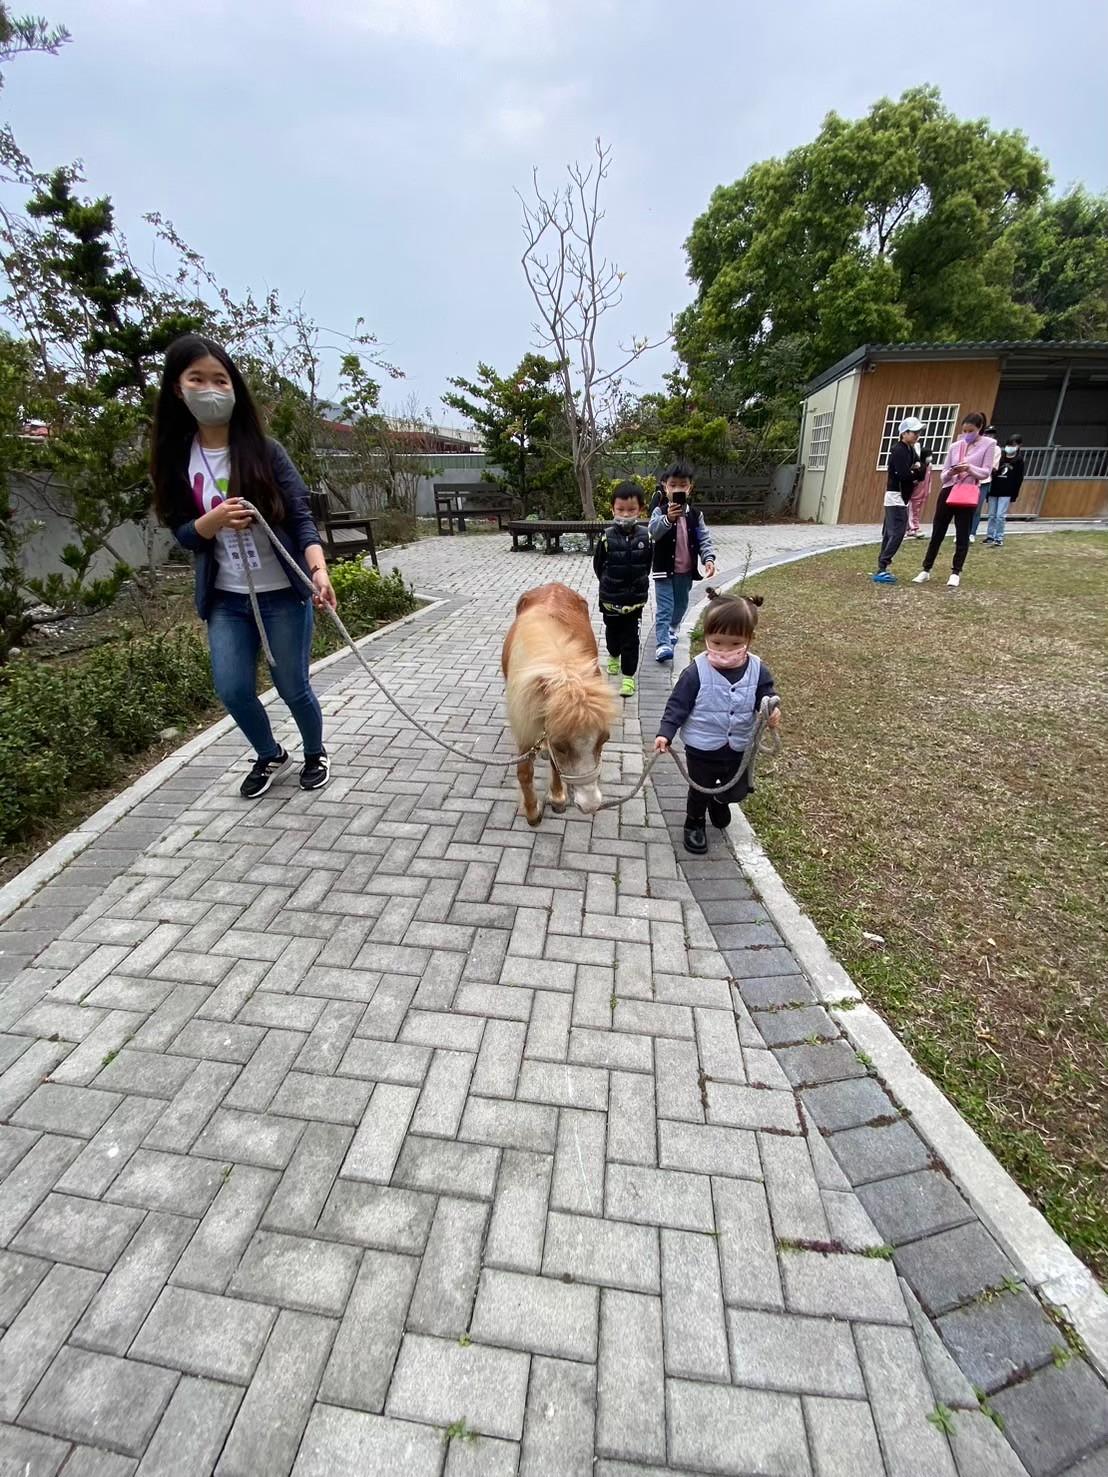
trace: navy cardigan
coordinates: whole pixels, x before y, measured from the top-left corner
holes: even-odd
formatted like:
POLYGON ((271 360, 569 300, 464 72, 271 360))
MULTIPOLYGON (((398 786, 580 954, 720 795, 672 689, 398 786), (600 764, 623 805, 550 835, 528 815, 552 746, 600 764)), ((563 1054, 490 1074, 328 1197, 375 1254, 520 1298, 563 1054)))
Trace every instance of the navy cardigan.
MULTIPOLYGON (((303 552, 313 544, 320 544, 321 540, 311 513, 308 490, 284 448, 275 439, 267 438, 274 481, 281 494, 285 510, 283 521, 272 526, 277 536, 305 574, 310 574, 303 552)), ((194 518, 172 529, 179 544, 193 554, 195 575, 194 597, 197 612, 202 621, 209 618, 214 600, 217 563, 215 540, 198 535, 194 518)), ((293 593, 302 605, 310 598, 305 588, 290 578, 293 593)))

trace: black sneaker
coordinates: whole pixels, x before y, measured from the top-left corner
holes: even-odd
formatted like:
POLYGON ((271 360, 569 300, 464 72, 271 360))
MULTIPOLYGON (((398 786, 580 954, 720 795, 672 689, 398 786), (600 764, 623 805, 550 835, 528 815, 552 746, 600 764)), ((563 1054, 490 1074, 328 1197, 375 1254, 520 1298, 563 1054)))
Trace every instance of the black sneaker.
POLYGON ((709 799, 708 806, 708 816, 713 826, 720 830, 725 830, 730 825, 731 819, 730 804, 709 799))
POLYGON ((289 761, 289 755, 283 748, 279 748, 277 756, 267 759, 260 758, 256 760, 249 774, 240 787, 240 796, 250 800, 258 798, 268 791, 278 773, 289 761))
POLYGON ((305 760, 300 772, 299 782, 302 789, 308 791, 323 789, 329 782, 330 774, 330 761, 325 751, 315 755, 306 755, 305 760))
POLYGON ((684 829, 684 846, 687 851, 693 854, 700 855, 705 854, 708 850, 706 834, 703 825, 692 826, 686 825, 684 829))

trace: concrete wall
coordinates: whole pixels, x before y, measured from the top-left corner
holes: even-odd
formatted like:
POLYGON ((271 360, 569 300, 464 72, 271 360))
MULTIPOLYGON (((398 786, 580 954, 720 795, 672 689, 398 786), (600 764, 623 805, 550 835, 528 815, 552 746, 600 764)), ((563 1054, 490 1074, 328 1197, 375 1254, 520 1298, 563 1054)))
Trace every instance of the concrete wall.
MULTIPOLYGON (((71 524, 54 509, 61 499, 53 498, 36 483, 15 479, 12 486, 12 501, 17 528, 31 531, 21 553, 20 562, 28 578, 44 579, 52 573, 69 573, 60 556, 67 544, 77 542, 71 524)), ((143 567, 151 557, 155 563, 164 563, 174 545, 173 537, 152 519, 143 527, 131 525, 116 531, 111 540, 112 548, 124 562, 135 567, 143 567)), ((105 550, 94 556, 90 572, 90 578, 106 577, 116 565, 116 560, 105 550)))
POLYGON ((479 468, 465 467, 456 469, 448 465, 442 465, 440 470, 437 463, 434 476, 420 479, 417 491, 416 506, 417 515, 423 517, 431 517, 435 516, 434 493, 434 482, 445 481, 470 484, 479 484, 490 480, 490 475, 496 469, 483 466, 479 468))

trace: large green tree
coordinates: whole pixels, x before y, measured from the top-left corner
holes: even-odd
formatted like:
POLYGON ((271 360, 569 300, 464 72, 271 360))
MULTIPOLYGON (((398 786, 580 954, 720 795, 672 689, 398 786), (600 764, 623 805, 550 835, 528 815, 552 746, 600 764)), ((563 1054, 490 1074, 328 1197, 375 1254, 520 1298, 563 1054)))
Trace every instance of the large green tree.
POLYGON ((697 298, 678 320, 678 348, 694 379, 755 423, 793 418, 802 381, 861 343, 912 340, 1023 338, 1063 331, 1062 324, 1095 322, 1103 296, 1103 255, 1094 230, 1100 203, 1082 197, 1051 203, 1047 164, 1020 134, 957 118, 943 105, 936 88, 921 87, 879 102, 860 120, 829 115, 815 140, 780 158, 757 163, 737 182, 717 189, 686 243, 697 298), (1055 243, 1056 263, 1037 266, 1043 243, 1055 243), (1071 284, 1059 296, 1057 277, 1071 284))
POLYGON ((202 328, 204 319, 178 297, 152 289, 134 269, 116 231, 110 199, 83 200, 74 193, 72 172, 60 169, 39 184, 27 206, 28 222, 7 224, 3 265, 10 286, 5 309, 21 325, 38 353, 37 412, 50 427, 28 464, 42 476, 44 496, 57 499, 76 536, 61 555, 72 575, 29 584, 50 603, 110 599, 127 571, 120 561, 106 580, 85 586, 93 560, 119 526, 143 519, 149 505, 146 433, 158 381, 160 356, 177 335, 202 328))
POLYGON ((1079 186, 1057 198, 1046 200, 1020 216, 1008 235, 1014 254, 1014 288, 1017 299, 1031 306, 1041 318, 1040 336, 1052 339, 1103 339, 1108 337, 1108 196, 1094 196, 1079 186))
POLYGON ((550 491, 564 486, 572 466, 568 457, 557 443, 561 435, 562 397, 554 386, 558 363, 535 353, 528 353, 513 372, 503 377, 486 363, 479 363, 475 380, 455 376, 447 382, 454 388, 442 397, 444 405, 465 417, 481 434, 488 459, 499 469, 498 481, 527 507, 539 505, 550 491))

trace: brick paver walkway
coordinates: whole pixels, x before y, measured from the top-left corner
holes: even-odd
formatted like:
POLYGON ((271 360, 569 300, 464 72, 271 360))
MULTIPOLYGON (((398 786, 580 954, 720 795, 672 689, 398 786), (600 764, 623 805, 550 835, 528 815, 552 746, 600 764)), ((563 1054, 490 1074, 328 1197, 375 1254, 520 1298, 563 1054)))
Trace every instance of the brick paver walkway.
MULTIPOLYGON (((76 1477, 295 1477, 704 1472, 812 1477, 979 1477, 1023 1472, 887 1259, 863 1254, 882 1240, 762 1034, 745 1004, 798 1003, 799 970, 734 870, 723 883, 680 867, 655 793, 594 819, 548 816, 535 832, 516 817, 513 773, 464 765, 418 738, 346 660, 322 682, 336 781, 314 798, 285 781, 254 807, 237 799, 243 747, 234 736, 214 744, 98 842, 4 928, 0 1009, 0 1474, 76 1477), (928 1417, 940 1402, 957 1410, 953 1439, 928 1417), (805 1245, 832 1240, 850 1249, 824 1254, 805 1245)), ((369 649, 394 692, 454 738, 508 754, 497 652, 518 593, 555 576, 590 593, 588 560, 507 554, 502 537, 429 541, 397 557, 407 576, 449 602, 369 649)), ((781 527, 723 532, 723 567, 797 548, 857 537, 857 531, 781 527)), ((609 751, 609 789, 630 783, 642 761, 635 705, 609 751)))

